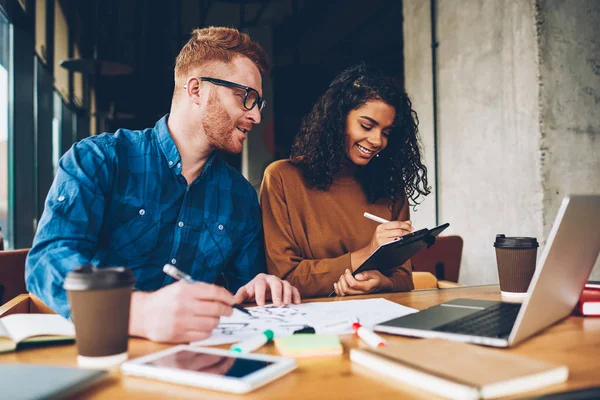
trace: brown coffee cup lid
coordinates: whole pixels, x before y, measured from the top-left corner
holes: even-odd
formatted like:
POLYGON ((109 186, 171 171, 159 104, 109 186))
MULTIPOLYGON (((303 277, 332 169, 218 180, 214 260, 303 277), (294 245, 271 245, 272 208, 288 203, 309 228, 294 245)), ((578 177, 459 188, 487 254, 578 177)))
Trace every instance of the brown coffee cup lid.
POLYGON ((73 291, 98 290, 118 288, 126 286, 134 286, 135 278, 131 270, 124 267, 105 267, 97 268, 92 265, 86 265, 75 268, 75 270, 67 274, 63 287, 66 290, 73 291))
POLYGON ((494 247, 498 248, 525 249, 529 249, 538 248, 539 246, 537 239, 533 237, 507 237, 503 234, 498 234, 494 243, 494 247))

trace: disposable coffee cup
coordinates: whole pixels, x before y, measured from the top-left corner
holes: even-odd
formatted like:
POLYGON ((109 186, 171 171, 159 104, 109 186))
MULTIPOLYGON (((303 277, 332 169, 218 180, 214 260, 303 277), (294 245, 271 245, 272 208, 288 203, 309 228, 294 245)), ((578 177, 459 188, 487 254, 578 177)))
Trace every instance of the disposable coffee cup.
POLYGON ((128 358, 129 321, 130 312, 131 296, 135 279, 132 272, 128 269, 122 267, 108 268, 98 268, 89 265, 79 267, 72 272, 68 273, 63 286, 67 293, 71 309, 71 315, 75 328, 78 353, 77 359, 80 366, 96 368, 104 368, 120 364, 128 358))
POLYGON ((532 237, 507 237, 503 234, 498 234, 496 238, 494 245, 496 252, 499 280, 502 297, 507 299, 522 300, 526 297, 529 286, 535 270, 536 264, 537 250, 539 246, 537 239, 532 237))

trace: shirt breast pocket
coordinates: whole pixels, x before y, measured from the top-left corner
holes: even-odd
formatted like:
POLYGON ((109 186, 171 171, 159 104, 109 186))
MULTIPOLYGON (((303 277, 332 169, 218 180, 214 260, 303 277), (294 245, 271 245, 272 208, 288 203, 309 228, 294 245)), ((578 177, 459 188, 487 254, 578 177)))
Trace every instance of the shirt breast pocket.
POLYGON ((195 256, 195 263, 202 266, 208 270, 217 271, 222 269, 230 260, 233 252, 233 243, 231 235, 228 229, 227 223, 205 219, 203 228, 198 232, 199 238, 195 256))
POLYGON ((126 259, 139 259, 147 257, 157 245, 160 226, 160 211, 126 204, 119 204, 116 208, 116 222, 111 236, 110 249, 120 256, 126 259))

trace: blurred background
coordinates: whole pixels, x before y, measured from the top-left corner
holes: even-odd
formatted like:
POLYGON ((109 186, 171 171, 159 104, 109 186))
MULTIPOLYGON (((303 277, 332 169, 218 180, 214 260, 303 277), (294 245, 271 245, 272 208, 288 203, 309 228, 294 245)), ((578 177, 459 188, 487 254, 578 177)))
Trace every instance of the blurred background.
MULTIPOLYGON (((273 68, 262 84, 267 103, 261 124, 250 133, 241 155, 228 157, 228 162, 241 171, 258 191, 266 165, 287 156, 301 119, 340 70, 361 60, 379 65, 403 84, 419 116, 421 138, 432 192, 413 212, 413 225, 426 228, 449 221, 448 234, 461 236, 464 242, 458 282, 468 285, 498 283, 493 243, 496 234, 537 237, 541 244, 540 255, 562 199, 567 193, 600 193, 600 2, 593 0, 356 0, 0 0, 0 225, 6 248, 29 248, 60 157, 73 143, 85 137, 122 128, 141 129, 153 126, 169 110, 173 87, 174 59, 194 28, 213 25, 232 26, 247 32, 268 52, 273 68)), ((591 278, 600 279, 598 262, 591 278)))

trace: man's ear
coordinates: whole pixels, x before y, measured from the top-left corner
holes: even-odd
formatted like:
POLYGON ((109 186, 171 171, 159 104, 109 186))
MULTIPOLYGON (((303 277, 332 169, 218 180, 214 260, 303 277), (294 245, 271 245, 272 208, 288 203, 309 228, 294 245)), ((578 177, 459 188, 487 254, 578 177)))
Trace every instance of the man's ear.
POLYGON ((200 104, 203 93, 201 82, 198 78, 192 76, 183 87, 186 92, 187 96, 196 104, 200 104))

